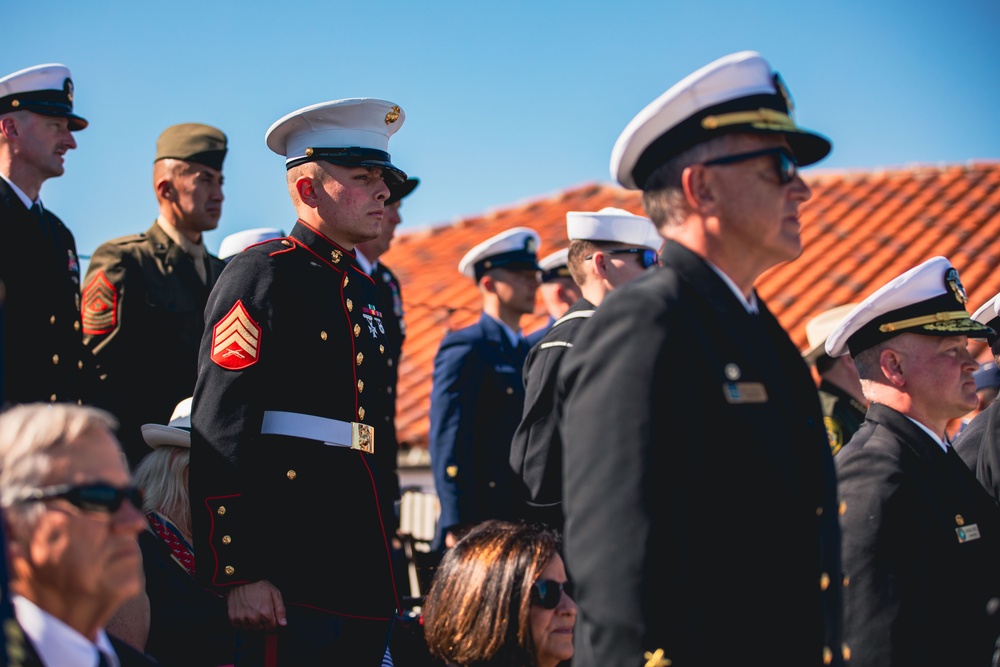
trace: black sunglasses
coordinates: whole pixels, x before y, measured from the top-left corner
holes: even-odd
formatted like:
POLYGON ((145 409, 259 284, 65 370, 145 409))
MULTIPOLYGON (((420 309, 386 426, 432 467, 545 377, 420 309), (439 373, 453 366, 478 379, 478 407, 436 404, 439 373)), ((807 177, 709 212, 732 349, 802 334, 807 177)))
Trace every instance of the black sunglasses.
POLYGON ((42 501, 51 499, 62 498, 79 508, 87 511, 111 514, 117 511, 126 499, 136 508, 142 510, 143 496, 141 490, 135 486, 131 486, 124 488, 117 488, 105 483, 94 483, 82 485, 61 485, 45 487, 32 490, 20 498, 20 502, 42 501))
POLYGON ((555 609, 558 605, 561 599, 562 592, 565 592, 569 598, 573 596, 574 587, 571 581, 563 582, 559 582, 552 580, 539 580, 532 585, 531 596, 531 602, 545 609, 555 609))
MULTIPOLYGON (((634 254, 638 255, 639 263, 643 269, 647 269, 659 263, 659 256, 656 251, 646 248, 627 248, 601 251, 605 254, 611 255, 620 254, 634 254)), ((594 256, 592 254, 585 257, 585 260, 589 260, 594 256)))
POLYGON ((701 163, 705 166, 709 166, 730 164, 748 160, 765 155, 772 155, 776 156, 775 167, 780 183, 787 184, 796 177, 798 165, 796 159, 786 147, 774 147, 753 152, 721 157, 701 163))

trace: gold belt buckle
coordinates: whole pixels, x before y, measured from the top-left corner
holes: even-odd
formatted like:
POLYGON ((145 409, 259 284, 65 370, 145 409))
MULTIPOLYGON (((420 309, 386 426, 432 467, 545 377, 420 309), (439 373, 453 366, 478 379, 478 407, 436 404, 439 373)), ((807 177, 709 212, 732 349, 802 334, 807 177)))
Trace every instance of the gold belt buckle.
POLYGON ((352 422, 352 449, 359 450, 370 454, 374 454, 374 428, 370 425, 354 422, 352 422))

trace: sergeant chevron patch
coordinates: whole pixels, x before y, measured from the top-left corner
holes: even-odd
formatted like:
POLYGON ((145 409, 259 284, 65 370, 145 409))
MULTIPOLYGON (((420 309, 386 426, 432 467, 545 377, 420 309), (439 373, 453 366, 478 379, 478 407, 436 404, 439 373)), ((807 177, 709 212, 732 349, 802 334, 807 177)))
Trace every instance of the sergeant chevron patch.
POLYGON ((83 295, 82 317, 83 321, 83 333, 87 335, 100 335, 109 333, 116 328, 117 298, 116 292, 102 269, 94 277, 84 288, 83 295))
POLYGON ((214 326, 211 360, 221 367, 232 370, 242 370, 254 364, 258 359, 262 329, 249 315, 241 301, 237 301, 228 314, 214 326))

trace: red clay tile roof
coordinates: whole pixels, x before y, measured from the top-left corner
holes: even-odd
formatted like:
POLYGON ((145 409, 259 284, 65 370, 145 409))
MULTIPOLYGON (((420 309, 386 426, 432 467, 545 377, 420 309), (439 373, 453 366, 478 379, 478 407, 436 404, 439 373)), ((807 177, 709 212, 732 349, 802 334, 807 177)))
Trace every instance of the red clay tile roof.
MULTIPOLYGON (((864 171, 807 171, 804 175, 814 194, 801 210, 804 251, 798 259, 771 269, 757 281, 757 290, 800 348, 806 348, 805 324, 812 316, 831 307, 861 299, 900 273, 937 254, 947 257, 959 271, 969 296, 970 313, 1000 289, 1000 161, 940 166, 922 166, 864 171)), ((433 358, 445 331, 473 323, 480 315, 480 298, 473 282, 458 272, 458 262, 470 248, 494 234, 515 226, 533 227, 541 236, 540 257, 568 245, 564 213, 568 211, 595 211, 611 205, 644 215, 640 193, 605 184, 590 183, 543 198, 431 229, 399 234, 383 259, 401 279, 407 334, 400 370, 396 427, 403 447, 426 447, 433 358)), ((534 316, 522 320, 522 328, 529 333, 548 319, 539 303, 534 316)), ((976 352, 983 359, 982 345, 976 352)))

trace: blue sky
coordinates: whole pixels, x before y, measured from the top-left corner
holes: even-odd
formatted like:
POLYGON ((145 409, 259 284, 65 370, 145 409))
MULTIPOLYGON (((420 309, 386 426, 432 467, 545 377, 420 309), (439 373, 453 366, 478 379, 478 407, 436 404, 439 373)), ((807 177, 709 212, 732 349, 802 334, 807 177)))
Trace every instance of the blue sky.
POLYGON ((303 106, 344 97, 379 97, 401 105, 407 121, 389 143, 394 162, 422 183, 404 203, 402 233, 546 196, 589 182, 610 182, 608 162, 615 139, 635 113, 686 74, 723 55, 745 49, 759 50, 784 77, 796 105, 798 123, 828 136, 835 146, 830 157, 812 169, 865 169, 1000 159, 1000 74, 1000 4, 995 0, 924 1, 755 2, 581 1, 306 2, 174 0, 168 3, 54 0, 46 3, 5 2, 0 57, 2 75, 40 63, 61 62, 71 69, 76 87, 76 111, 92 124, 76 136, 80 147, 67 156, 66 174, 43 185, 42 200, 73 229, 81 255, 89 254, 102 241, 147 229, 157 214, 151 179, 156 138, 165 127, 178 122, 207 122, 229 135, 224 207, 219 229, 205 235, 213 253, 226 234, 256 226, 291 227, 295 217, 285 189, 283 159, 266 149, 263 135, 273 121, 303 106))

